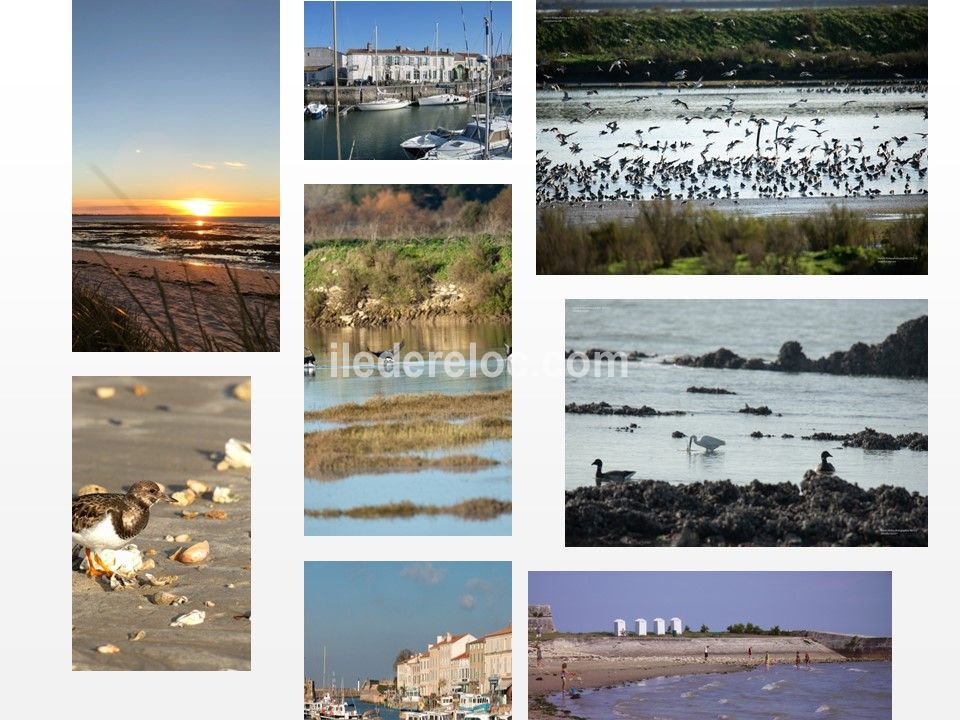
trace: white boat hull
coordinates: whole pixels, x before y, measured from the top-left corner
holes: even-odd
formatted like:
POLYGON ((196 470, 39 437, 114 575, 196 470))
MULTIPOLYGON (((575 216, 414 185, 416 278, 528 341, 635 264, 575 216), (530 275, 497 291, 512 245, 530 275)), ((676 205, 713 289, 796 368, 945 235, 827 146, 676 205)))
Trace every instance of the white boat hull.
POLYGON ((421 106, 454 105, 459 104, 464 104, 468 102, 468 97, 446 93, 436 95, 427 97, 422 97, 418 99, 417 104, 421 106))
POLYGON ((356 107, 362 111, 384 111, 401 109, 410 106, 411 102, 406 100, 392 100, 388 101, 380 100, 377 100, 368 102, 358 103, 356 107))

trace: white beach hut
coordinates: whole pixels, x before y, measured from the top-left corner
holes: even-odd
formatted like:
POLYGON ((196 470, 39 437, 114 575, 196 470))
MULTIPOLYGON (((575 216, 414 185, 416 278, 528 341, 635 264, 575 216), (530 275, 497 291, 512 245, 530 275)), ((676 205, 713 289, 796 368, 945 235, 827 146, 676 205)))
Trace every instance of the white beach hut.
POLYGON ((625 621, 622 619, 616 619, 614 622, 614 635, 617 637, 622 637, 626 635, 626 630, 625 621))
POLYGON ((672 632, 680 636, 683 632, 683 627, 681 619, 678 617, 672 617, 671 620, 672 632))
POLYGON ((647 633, 647 625, 646 620, 642 618, 635 619, 636 628, 636 632, 638 636, 645 636, 647 633))
POLYGON ((654 618, 654 627, 656 635, 665 635, 665 620, 662 618, 654 618))

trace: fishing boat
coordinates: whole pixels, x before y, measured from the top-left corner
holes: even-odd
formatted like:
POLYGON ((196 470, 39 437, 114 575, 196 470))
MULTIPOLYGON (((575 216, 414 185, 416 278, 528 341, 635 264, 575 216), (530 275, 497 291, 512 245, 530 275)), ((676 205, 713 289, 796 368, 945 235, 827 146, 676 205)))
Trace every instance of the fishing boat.
POLYGON ((317 102, 311 102, 304 107, 304 114, 305 118, 316 118, 324 116, 328 111, 329 107, 325 104, 317 102))
POLYGON ((459 711, 467 713, 484 712, 489 711, 491 704, 490 696, 468 693, 462 693, 459 699, 459 711))
POLYGON ((435 160, 465 160, 484 159, 491 156, 509 156, 512 152, 512 118, 508 115, 494 116, 488 123, 486 115, 474 115, 464 130, 424 154, 422 159, 435 160))
POLYGON ((398 97, 385 94, 380 88, 376 70, 379 63, 378 46, 378 27, 375 26, 374 72, 374 78, 377 96, 375 100, 357 103, 356 108, 361 111, 387 111, 405 108, 411 105, 411 101, 402 99, 398 97))
POLYGON ((441 126, 435 129, 406 140, 401 143, 401 147, 407 154, 416 159, 423 157, 426 153, 434 149, 457 136, 459 132, 446 129, 441 126))

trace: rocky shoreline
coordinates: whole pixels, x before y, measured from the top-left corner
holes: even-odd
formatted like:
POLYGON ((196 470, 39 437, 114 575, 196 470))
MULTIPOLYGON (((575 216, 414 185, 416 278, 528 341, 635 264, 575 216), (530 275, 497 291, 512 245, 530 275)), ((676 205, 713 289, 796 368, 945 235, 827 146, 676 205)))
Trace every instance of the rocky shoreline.
MULTIPOLYGON (((815 360, 807 357, 798 341, 789 341, 782 344, 776 361, 768 361, 758 358, 743 358, 725 347, 699 356, 684 355, 663 360, 664 364, 674 364, 687 367, 778 371, 783 372, 806 372, 858 376, 868 375, 889 377, 926 378, 928 373, 928 317, 925 315, 903 323, 882 342, 872 345, 858 342, 845 351, 836 351, 827 356, 815 360)), ((566 358, 579 354, 591 360, 609 360, 636 361, 657 356, 635 351, 626 352, 594 348, 582 353, 567 349, 566 358)), ((689 388, 688 392, 736 394, 708 388, 689 388)))
POLYGON ((635 407, 627 405, 614 406, 604 401, 580 404, 576 403, 568 403, 565 407, 565 412, 571 414, 608 415, 642 417, 665 416, 682 416, 688 414, 683 411, 660 411, 648 406, 635 407))
POLYGON ((677 485, 649 479, 566 491, 566 546, 927 546, 928 498, 900 487, 886 485, 866 490, 833 475, 820 475, 809 469, 799 486, 788 482, 770 484, 757 481, 741 486, 726 480, 677 485))

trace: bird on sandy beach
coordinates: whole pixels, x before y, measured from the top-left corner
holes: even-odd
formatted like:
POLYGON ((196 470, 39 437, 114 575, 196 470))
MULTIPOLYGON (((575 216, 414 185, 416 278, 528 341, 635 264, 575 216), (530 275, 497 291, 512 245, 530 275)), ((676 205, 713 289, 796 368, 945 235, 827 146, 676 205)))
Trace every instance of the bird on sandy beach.
POLYGON ((140 481, 133 484, 126 493, 100 493, 84 495, 75 499, 72 504, 72 540, 84 548, 87 562, 87 574, 92 577, 113 574, 98 555, 101 550, 122 548, 146 528, 150 517, 149 511, 151 506, 160 501, 171 501, 156 482, 140 481))
POLYGON ((627 471, 619 470, 603 472, 602 468, 603 464, 601 459, 597 458, 591 464, 597 467, 595 475, 596 483, 599 488, 603 481, 622 482, 629 480, 635 473, 635 471, 627 471))
POLYGON ((816 467, 816 471, 821 474, 830 474, 834 473, 835 469, 833 465, 826 460, 828 458, 833 456, 827 451, 823 451, 821 454, 821 462, 816 467))
POLYGON ((304 346, 304 366, 312 365, 316 365, 316 358, 314 353, 311 348, 304 346))

